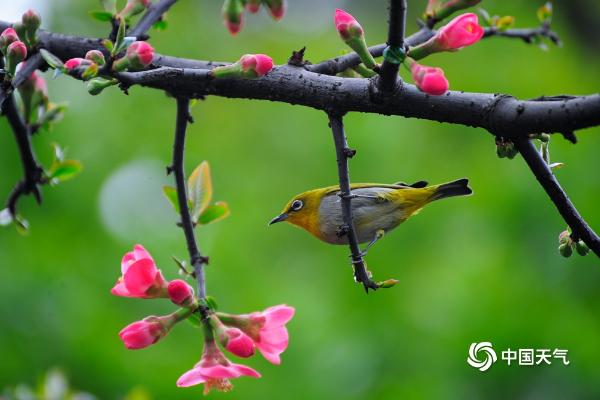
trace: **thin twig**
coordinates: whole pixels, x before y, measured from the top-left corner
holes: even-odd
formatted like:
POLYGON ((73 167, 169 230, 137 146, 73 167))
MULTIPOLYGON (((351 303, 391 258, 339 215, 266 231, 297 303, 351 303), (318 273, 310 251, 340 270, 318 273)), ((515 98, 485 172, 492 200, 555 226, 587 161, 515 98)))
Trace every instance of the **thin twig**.
POLYGON ((182 227, 185 235, 191 265, 192 265, 197 282, 197 294, 200 299, 205 299, 206 295, 206 290, 204 266, 208 263, 208 258, 202 255, 200 251, 195 237, 194 226, 189 212, 186 185, 184 165, 185 142, 186 136, 187 126, 191 119, 189 112, 189 99, 177 97, 177 114, 172 164, 169 170, 174 173, 182 227))
MULTIPOLYGON (((389 24, 387 46, 388 50, 400 51, 404 52, 404 40, 406 20, 407 3, 406 0, 390 0, 389 15, 388 26, 389 24)), ((398 78, 399 60, 393 60, 386 58, 383 62, 379 84, 380 89, 385 92, 390 92, 395 89, 398 78)))
POLYGON ((161 0, 157 2, 152 4, 151 4, 146 12, 138 22, 127 34, 127 36, 135 36, 139 40, 143 40, 147 39, 146 34, 149 29, 158 21, 160 20, 162 16, 171 6, 175 4, 177 0, 161 0))
POLYGON ((560 46, 561 42, 559 35, 555 32, 551 30, 549 24, 544 24, 536 28, 517 28, 504 30, 500 30, 494 27, 488 27, 484 28, 484 38, 496 36, 510 38, 516 38, 521 39, 527 43, 532 43, 534 37, 544 37, 552 41, 555 45, 560 46))
POLYGON ((3 106, 3 111, 8 120, 17 143, 24 173, 24 177, 16 184, 8 198, 6 206, 14 217, 16 213, 17 203, 21 196, 32 193, 39 205, 42 201, 41 192, 38 185, 42 184, 43 176, 43 170, 38 163, 32 146, 29 129, 22 118, 16 106, 13 93, 7 96, 3 106))
POLYGON ((531 139, 522 138, 514 142, 531 170, 554 204, 565 221, 571 229, 574 237, 584 241, 591 250, 600 258, 600 237, 596 234, 579 213, 563 189, 535 146, 531 139))
POLYGON ((351 252, 351 257, 356 281, 363 284, 366 292, 370 289, 374 290, 378 289, 378 285, 370 279, 359 245, 353 219, 351 200, 351 193, 348 163, 348 159, 354 155, 354 151, 348 148, 347 140, 345 135, 342 116, 330 113, 328 115, 336 150, 340 191, 342 214, 344 225, 341 232, 347 236, 349 245, 351 252))

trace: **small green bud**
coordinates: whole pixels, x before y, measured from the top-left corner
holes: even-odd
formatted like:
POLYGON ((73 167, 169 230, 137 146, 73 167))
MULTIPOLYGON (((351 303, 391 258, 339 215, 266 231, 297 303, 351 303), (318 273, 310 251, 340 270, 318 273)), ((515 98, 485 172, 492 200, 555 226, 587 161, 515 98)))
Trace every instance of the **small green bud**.
POLYGON ((571 245, 567 244, 561 244, 559 247, 559 251, 562 256, 566 258, 570 257, 572 255, 573 251, 571 245))
POLYGON ((87 83, 87 88, 88 92, 92 95, 98 95, 106 88, 117 84, 118 80, 114 79, 94 78, 87 83))
POLYGON ((41 17, 33 10, 29 9, 29 10, 25 12, 22 16, 22 24, 24 28, 26 37, 30 46, 36 44, 37 40, 37 31, 41 24, 41 17))
POLYGON ((391 288, 395 286, 395 285, 399 283, 399 280, 393 279, 387 279, 387 280, 376 283, 379 288, 391 288))
POLYGON ((566 230, 560 233, 558 238, 559 242, 559 244, 566 244, 571 245, 572 241, 570 236, 570 232, 566 230))
POLYGON ((589 247, 584 242, 580 240, 581 241, 576 242, 575 245, 576 250, 578 254, 582 256, 586 256, 590 251, 589 247))

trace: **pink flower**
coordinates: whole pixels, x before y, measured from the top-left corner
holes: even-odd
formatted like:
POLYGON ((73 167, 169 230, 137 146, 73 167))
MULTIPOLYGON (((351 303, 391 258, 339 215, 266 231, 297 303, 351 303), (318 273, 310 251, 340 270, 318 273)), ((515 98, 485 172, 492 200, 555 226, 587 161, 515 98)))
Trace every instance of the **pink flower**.
POLYGON ((334 22, 337 30, 341 38, 345 41, 355 38, 361 37, 364 35, 364 31, 362 27, 356 19, 350 14, 340 9, 336 9, 334 17, 334 22))
POLYGON ((154 56, 154 50, 147 42, 143 41, 136 41, 131 44, 128 48, 126 52, 126 56, 131 66, 137 69, 145 68, 151 64, 153 60, 154 56))
POLYGON ((167 297, 167 284, 160 270, 158 270, 150 254, 140 245, 136 245, 133 251, 128 253, 123 257, 121 265, 122 275, 112 289, 111 293, 118 296, 144 298, 152 298, 167 297))
POLYGON ((144 320, 135 322, 127 326, 120 331, 119 335, 125 346, 127 348, 132 350, 145 348, 155 343, 167 334, 170 328, 169 323, 162 320, 169 317, 155 317, 151 316, 144 319, 144 320))
POLYGON ((29 8, 22 16, 22 22, 25 28, 30 32, 34 32, 38 29, 41 24, 41 17, 34 10, 30 9, 29 8))
POLYGON ((250 314, 240 315, 234 315, 219 313, 216 314, 222 322, 226 325, 237 327, 241 330, 253 340, 254 344, 268 361, 274 364, 280 364, 280 354, 287 349, 289 339, 287 329, 285 326, 291 319, 295 313, 295 309, 286 305, 278 305, 267 309, 261 312, 255 312, 250 314))
POLYGON ((104 55, 101 51, 97 50, 91 50, 86 53, 85 58, 85 59, 95 63, 101 66, 105 64, 105 59, 104 55))
POLYGON ((177 386, 182 387, 187 387, 204 383, 204 394, 208 394, 212 388, 221 391, 226 392, 232 389, 232 385, 228 379, 237 378, 243 376, 248 376, 258 378, 262 376, 253 369, 244 365, 232 363, 227 359, 218 347, 213 339, 206 339, 204 351, 200 362, 195 365, 194 368, 184 373, 177 381, 177 386))
POLYGON ((438 30, 434 40, 441 50, 457 50, 463 47, 474 44, 482 38, 484 34, 484 30, 478 23, 478 18, 476 14, 472 13, 466 13, 456 17, 446 25, 438 30))
POLYGON ((443 70, 439 68, 430 67, 421 65, 413 61, 410 66, 413 79, 417 87, 424 92, 431 95, 442 95, 448 90, 449 84, 446 78, 445 78, 443 70))
POLYGON ((177 279, 170 282, 167 287, 168 295, 171 300, 174 304, 182 306, 189 307, 193 305, 195 301, 194 296, 194 291, 192 287, 184 281, 180 279, 177 279))
POLYGON ((0 35, 0 52, 1 52, 6 55, 6 51, 9 45, 14 42, 19 40, 19 38, 16 32, 13 28, 6 28, 0 35))
POLYGON ((246 73, 250 72, 255 74, 257 78, 265 75, 272 70, 273 66, 273 60, 269 56, 262 54, 248 54, 241 57, 242 71, 246 73))

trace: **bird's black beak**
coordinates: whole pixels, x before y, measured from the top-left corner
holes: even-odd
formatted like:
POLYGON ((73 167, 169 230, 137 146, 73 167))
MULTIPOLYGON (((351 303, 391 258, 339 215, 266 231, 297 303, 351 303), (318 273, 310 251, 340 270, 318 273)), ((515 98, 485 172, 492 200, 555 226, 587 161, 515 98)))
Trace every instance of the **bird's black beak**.
POLYGON ((269 223, 269 225, 271 225, 280 222, 284 221, 288 218, 288 214, 287 213, 283 213, 278 216, 272 219, 269 223))

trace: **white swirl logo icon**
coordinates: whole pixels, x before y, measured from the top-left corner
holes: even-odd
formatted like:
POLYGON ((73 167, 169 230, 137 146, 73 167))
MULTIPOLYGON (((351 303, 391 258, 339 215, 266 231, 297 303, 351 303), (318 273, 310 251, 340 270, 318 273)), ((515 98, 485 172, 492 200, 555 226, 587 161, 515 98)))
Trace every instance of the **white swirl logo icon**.
POLYGON ((482 342, 478 343, 471 343, 469 350, 469 355, 467 360, 468 364, 475 368, 476 368, 483 372, 489 369, 493 363, 497 362, 497 357, 496 353, 493 348, 491 342, 482 342), (485 356, 481 359, 479 358, 480 354, 481 355, 485 356))

